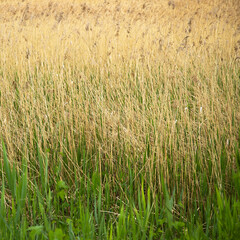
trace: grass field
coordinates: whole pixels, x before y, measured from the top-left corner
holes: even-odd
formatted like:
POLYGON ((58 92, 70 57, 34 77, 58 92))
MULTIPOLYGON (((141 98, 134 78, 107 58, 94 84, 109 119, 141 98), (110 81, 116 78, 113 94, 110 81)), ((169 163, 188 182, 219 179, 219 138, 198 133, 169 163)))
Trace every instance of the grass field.
POLYGON ((240 41, 240 2, 236 0, 171 0, 125 0, 119 1, 87 0, 83 1, 51 0, 36 1, 0 0, 0 139, 0 239, 137 239, 237 239, 240 234, 240 41))

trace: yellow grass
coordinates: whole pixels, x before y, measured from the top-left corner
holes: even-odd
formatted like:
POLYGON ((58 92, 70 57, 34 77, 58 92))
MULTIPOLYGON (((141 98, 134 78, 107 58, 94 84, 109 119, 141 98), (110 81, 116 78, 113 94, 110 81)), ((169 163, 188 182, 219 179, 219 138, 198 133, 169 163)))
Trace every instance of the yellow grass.
MULTIPOLYGON (((140 159, 135 163, 136 171, 145 171, 150 174, 151 187, 160 185, 160 170, 164 169, 165 179, 169 185, 177 183, 187 191, 186 198, 190 199, 193 192, 200 189, 201 176, 197 174, 197 168, 205 169, 208 174, 209 189, 222 182, 221 161, 220 157, 223 143, 226 149, 227 158, 226 177, 235 166, 234 150, 238 135, 240 119, 240 78, 240 5, 237 0, 193 1, 141 1, 100 1, 47 1, 0 1, 0 135, 6 143, 10 161, 16 161, 19 157, 19 152, 26 151, 31 155, 34 144, 34 130, 44 151, 48 148, 61 152, 67 150, 66 138, 69 142, 69 168, 68 173, 71 177, 71 166, 76 164, 72 157, 84 132, 89 150, 95 147, 112 168, 113 180, 115 168, 119 165, 116 155, 124 148, 124 154, 140 159), (150 151, 147 161, 143 163, 144 154, 149 144, 150 151), (200 166, 196 165, 195 156, 199 152, 200 166), (209 161, 213 163, 209 170, 209 161)), ((121 162, 121 167, 127 167, 128 162, 121 162)))

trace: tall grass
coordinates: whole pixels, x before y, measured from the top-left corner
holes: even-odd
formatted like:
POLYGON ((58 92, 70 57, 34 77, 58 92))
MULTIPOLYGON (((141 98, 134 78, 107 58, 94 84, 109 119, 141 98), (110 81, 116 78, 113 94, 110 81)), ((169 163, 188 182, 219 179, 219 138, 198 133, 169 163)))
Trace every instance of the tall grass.
MULTIPOLYGON (((177 198, 175 190, 170 194, 161 173, 161 180, 162 194, 150 190, 151 184, 144 181, 144 173, 139 173, 142 181, 133 193, 130 189, 134 189, 136 185, 132 182, 119 185, 108 180, 109 172, 101 176, 98 169, 88 169, 87 176, 83 176, 79 179, 76 171, 74 176, 76 180, 74 186, 70 186, 67 182, 61 179, 57 171, 51 178, 46 167, 47 158, 45 154, 40 156, 37 152, 39 161, 46 159, 44 164, 39 164, 38 169, 41 175, 29 177, 36 173, 32 170, 27 170, 26 164, 22 165, 21 171, 16 172, 14 166, 10 167, 4 143, 3 144, 4 164, 2 168, 1 204, 0 213, 0 239, 103 239, 171 239, 175 238, 186 239, 237 239, 240 232, 240 212, 239 193, 240 178, 239 165, 237 172, 233 172, 232 186, 236 192, 230 195, 218 189, 206 195, 206 201, 198 201, 196 197, 192 199, 192 206, 182 203, 182 197, 177 198)), ((83 145, 78 150, 85 153, 87 147, 83 145)), ((119 169, 118 175, 124 175, 124 169, 119 169)), ((87 162, 87 156, 82 160, 87 162)))
POLYGON ((63 239, 102 239, 137 239, 181 238, 191 239, 236 237, 239 231, 239 198, 240 94, 240 34, 239 1, 120 1, 61 1, 35 2, 0 1, 0 113, 0 133, 3 143, 0 149, 1 181, 1 230, 2 238, 63 239))

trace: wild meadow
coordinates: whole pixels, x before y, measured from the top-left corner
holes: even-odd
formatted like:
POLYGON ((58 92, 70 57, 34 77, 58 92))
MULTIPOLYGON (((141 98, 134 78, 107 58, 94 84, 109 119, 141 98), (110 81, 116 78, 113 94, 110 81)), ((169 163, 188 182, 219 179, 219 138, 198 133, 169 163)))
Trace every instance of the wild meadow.
POLYGON ((190 239, 237 239, 240 235, 240 2, 236 0, 121 0, 22 0, 0 0, 0 239, 62 240, 85 239, 190 239))

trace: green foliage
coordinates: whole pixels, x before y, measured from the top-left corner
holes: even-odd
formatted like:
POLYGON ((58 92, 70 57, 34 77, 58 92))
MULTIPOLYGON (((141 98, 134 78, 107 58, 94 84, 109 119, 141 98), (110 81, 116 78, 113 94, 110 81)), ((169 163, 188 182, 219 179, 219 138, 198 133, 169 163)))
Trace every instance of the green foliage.
MULTIPOLYGON (((48 159, 41 154, 37 147, 37 155, 39 164, 40 182, 37 176, 29 182, 28 175, 33 176, 32 170, 28 165, 27 159, 23 158, 20 170, 16 172, 16 167, 10 165, 4 143, 3 144, 3 161, 0 207, 0 239, 48 239, 53 240, 96 239, 175 239, 236 239, 240 234, 240 204, 239 197, 240 175, 239 166, 233 171, 232 186, 235 190, 231 196, 217 189, 208 195, 206 201, 190 208, 177 199, 182 200, 176 194, 174 189, 171 194, 161 173, 161 194, 153 191, 143 177, 140 185, 137 189, 134 180, 134 172, 130 166, 127 170, 130 178, 126 181, 130 184, 119 188, 107 178, 102 178, 97 164, 95 169, 88 169, 88 176, 82 176, 81 181, 76 181, 76 185, 70 186, 68 178, 55 181, 49 178, 48 159)), ((78 158, 82 155, 86 161, 86 151, 84 144, 78 151, 78 158)), ((235 154, 238 158, 238 148, 235 154)))
POLYGON ((4 142, 2 142, 3 150, 4 167, 4 169, 6 176, 9 187, 9 188, 11 191, 12 197, 15 198, 16 196, 16 172, 14 164, 12 169, 11 169, 7 156, 6 150, 4 142))

